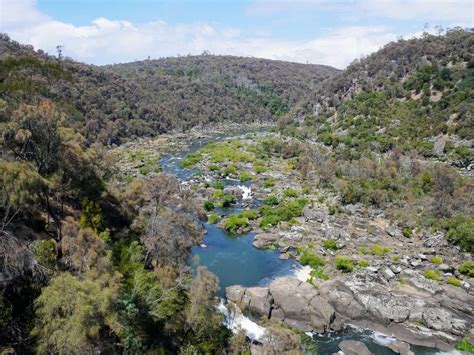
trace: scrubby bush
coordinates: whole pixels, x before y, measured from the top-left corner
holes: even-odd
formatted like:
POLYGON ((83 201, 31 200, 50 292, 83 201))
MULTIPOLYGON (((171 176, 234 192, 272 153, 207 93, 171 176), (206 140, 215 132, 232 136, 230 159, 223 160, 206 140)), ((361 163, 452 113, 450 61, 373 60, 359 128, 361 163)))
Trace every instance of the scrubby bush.
POLYGON ((258 212, 255 210, 245 210, 240 213, 240 216, 248 219, 249 220, 254 220, 258 218, 258 212))
POLYGON ((298 195, 296 190, 291 188, 287 188, 286 190, 285 188, 284 195, 287 197, 296 198, 297 196, 298 195))
POLYGON ((441 279, 441 275, 440 271, 435 269, 430 269, 432 270, 425 270, 424 273, 424 277, 427 279, 438 281, 441 279))
POLYGON ((214 209, 214 204, 213 202, 209 200, 206 200, 203 202, 203 206, 206 211, 210 211, 210 210, 214 209))
POLYGON ((252 179, 252 175, 249 173, 244 171, 240 173, 239 178, 241 182, 245 182, 253 180, 252 179))
POLYGON ((188 153, 183 159, 182 158, 179 162, 180 167, 185 168, 190 168, 197 164, 198 163, 204 158, 202 154, 198 152, 188 153))
POLYGON ((217 223, 220 217, 219 216, 217 213, 213 213, 209 215, 207 223, 209 224, 213 224, 217 223))
POLYGON ((328 249, 329 250, 333 250, 333 251, 337 250, 337 244, 335 240, 329 239, 327 241, 326 239, 323 243, 324 248, 328 249))
POLYGON ((370 249, 372 253, 373 254, 377 256, 382 256, 390 252, 390 248, 386 246, 381 246, 377 244, 373 244, 375 245, 372 245, 371 249, 370 249))
POLYGON ((56 244, 53 240, 49 239, 47 240, 42 240, 38 241, 33 244, 32 250, 39 263, 49 268, 54 268, 56 264, 57 260, 57 255, 56 244))
POLYGON ((460 246, 464 250, 470 252, 474 252, 474 217, 473 217, 460 214, 449 220, 447 227, 446 225, 447 232, 446 237, 453 243, 460 246))
POLYGON ((262 200, 264 204, 271 206, 275 206, 279 204, 279 200, 277 196, 273 195, 271 195, 262 200))
POLYGON ((474 261, 464 261, 458 268, 459 272, 464 275, 471 277, 474 277, 474 261))
POLYGON ((229 207, 230 207, 230 205, 236 202, 236 198, 234 195, 230 194, 224 194, 221 199, 222 207, 226 208, 229 207))
POLYGON ((276 182, 275 179, 270 177, 271 178, 267 178, 263 183, 262 186, 264 189, 269 188, 274 186, 276 182))
POLYGON ((354 270, 354 263, 349 259, 342 257, 336 257, 335 264, 337 269, 343 272, 344 273, 348 273, 354 270))
POLYGON ((314 269, 318 269, 317 268, 325 265, 325 260, 322 258, 312 253, 309 250, 305 249, 301 249, 303 250, 299 250, 301 255, 299 260, 302 265, 306 265, 310 266, 314 269))
POLYGON ((448 276, 447 283, 454 286, 459 287, 461 286, 461 280, 457 279, 456 277, 450 276, 449 278, 448 276))
POLYGON ((434 256, 431 258, 431 262, 436 265, 439 265, 443 263, 443 258, 440 256, 434 256))
POLYGON ((240 228, 248 226, 248 222, 247 218, 242 217, 237 214, 232 214, 224 220, 223 223, 224 228, 229 232, 235 234, 240 228))
POLYGON ((215 189, 219 190, 223 190, 225 186, 224 182, 220 180, 213 182, 212 187, 215 189))

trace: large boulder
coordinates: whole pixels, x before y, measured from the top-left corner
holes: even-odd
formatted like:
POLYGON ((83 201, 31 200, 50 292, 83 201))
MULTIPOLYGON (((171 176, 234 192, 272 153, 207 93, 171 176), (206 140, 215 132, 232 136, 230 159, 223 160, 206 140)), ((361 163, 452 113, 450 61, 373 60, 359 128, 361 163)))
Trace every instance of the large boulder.
POLYGON ((272 247, 280 238, 278 234, 270 233, 260 233, 262 234, 258 234, 255 236, 252 244, 257 248, 263 249, 266 248, 272 247))
POLYGON ((372 355, 372 354, 369 350, 365 344, 359 341, 351 340, 345 340, 338 344, 339 349, 346 355, 372 355))

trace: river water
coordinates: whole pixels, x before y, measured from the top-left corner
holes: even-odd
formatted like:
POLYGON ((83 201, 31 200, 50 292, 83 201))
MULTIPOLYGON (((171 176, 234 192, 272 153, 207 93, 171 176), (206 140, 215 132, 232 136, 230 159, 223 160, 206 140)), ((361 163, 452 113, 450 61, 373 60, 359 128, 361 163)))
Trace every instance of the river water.
MULTIPOLYGON (((282 276, 298 276, 304 272, 297 261, 280 259, 278 251, 263 250, 252 247, 253 233, 248 233, 240 235, 230 235, 225 230, 209 224, 203 224, 207 232, 204 238, 202 246, 195 246, 192 251, 193 260, 198 260, 197 265, 204 265, 219 278, 219 296, 224 300, 226 287, 232 285, 241 285, 246 287, 267 285, 274 278, 282 276)), ((344 340, 358 340, 366 344, 370 351, 378 355, 395 355, 395 353, 386 346, 395 339, 388 336, 368 330, 348 326, 345 330, 323 334, 312 334, 313 339, 317 344, 319 354, 333 354, 339 351, 338 344, 344 340)), ((209 139, 191 141, 188 151, 163 157, 160 162, 163 171, 174 174, 184 183, 195 174, 201 172, 197 169, 186 169, 180 167, 179 160, 190 152, 194 152, 207 143, 209 139)), ((241 314, 230 314, 222 303, 219 308, 227 317, 227 325, 235 330, 240 327, 246 330, 248 336, 255 340, 260 339, 265 329, 241 314)), ((443 354, 435 349, 412 346, 412 350, 417 355, 443 354)), ((230 208, 217 212, 221 214, 228 214, 242 211, 242 206, 238 203, 230 208)), ((234 180, 224 180, 226 185, 244 185, 234 180)), ((252 187, 250 183, 246 183, 242 188, 247 190, 252 187)), ((224 139, 224 135, 213 139, 224 139)), ((455 351, 450 354, 460 354, 455 351)))

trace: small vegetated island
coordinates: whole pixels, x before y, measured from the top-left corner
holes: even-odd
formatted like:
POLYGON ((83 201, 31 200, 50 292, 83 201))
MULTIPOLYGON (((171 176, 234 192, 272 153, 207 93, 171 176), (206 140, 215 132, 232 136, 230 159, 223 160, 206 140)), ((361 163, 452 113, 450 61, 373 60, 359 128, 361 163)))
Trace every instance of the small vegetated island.
MULTIPOLYGON (((55 58, 1 35, 0 49, 0 351, 8 353, 179 353, 183 354, 266 353, 327 353, 318 337, 332 330, 342 334, 348 325, 385 333, 387 350, 403 354, 457 349, 474 352, 474 165, 474 35, 471 30, 453 29, 442 35, 393 42, 342 71, 329 67, 238 57, 206 55, 143 61, 103 67, 86 65, 67 58, 55 58), (224 289, 227 311, 218 299, 219 279, 204 266, 193 265, 192 251, 203 245, 209 225, 222 229, 233 239, 254 232, 253 246, 302 265, 295 272, 250 286, 232 285, 224 289), (229 314, 244 316, 263 332, 259 336, 229 324, 229 314)), ((338 346, 377 352, 373 345, 345 341, 338 346)))

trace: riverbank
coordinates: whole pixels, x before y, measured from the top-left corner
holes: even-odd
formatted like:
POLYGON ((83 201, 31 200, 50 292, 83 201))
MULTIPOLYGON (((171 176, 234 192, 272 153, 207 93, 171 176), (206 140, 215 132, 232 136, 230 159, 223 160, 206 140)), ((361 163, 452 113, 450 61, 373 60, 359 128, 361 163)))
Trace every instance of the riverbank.
MULTIPOLYGON (((299 167, 298 147, 275 134, 258 132, 236 139, 225 139, 221 136, 200 138, 181 145, 175 138, 167 137, 145 149, 151 152, 161 151, 152 158, 162 160, 161 168, 178 176, 185 187, 194 191, 202 203, 208 210, 209 224, 206 228, 211 239, 217 230, 214 241, 231 240, 245 242, 247 249, 252 238, 247 232, 257 233, 252 245, 260 248, 278 250, 272 257, 300 261, 309 265, 307 282, 300 282, 292 288, 295 278, 274 279, 273 267, 265 270, 266 259, 252 249, 251 263, 246 262, 236 243, 214 249, 212 243, 205 243, 208 248, 196 248, 194 253, 204 255, 204 264, 221 277, 224 286, 239 284, 250 287, 240 289, 244 294, 250 292, 246 302, 227 293, 227 298, 240 305, 243 311, 310 332, 319 331, 339 331, 349 324, 355 324, 391 335, 412 344, 450 350, 470 330, 473 311, 472 283, 459 271, 458 266, 471 256, 448 244, 442 234, 420 230, 407 238, 401 228, 393 224, 383 211, 357 204, 347 206, 343 209, 337 208, 337 197, 304 176, 304 167, 299 167), (240 261, 246 266, 270 273, 272 277, 263 284, 255 283, 256 279, 246 283, 245 274, 259 278, 261 274, 236 267, 240 261), (270 291, 276 288, 291 291, 287 296, 277 297, 270 291), (439 280, 430 279, 425 270, 439 270, 439 280), (297 294, 304 295, 300 311, 294 308, 297 294), (307 311, 308 303, 317 299, 316 306, 307 311), (221 255, 221 262, 216 262, 213 270, 214 255, 221 255), (234 252, 233 257, 226 257, 225 250, 234 252), (448 282, 452 279, 458 280, 460 284, 453 285, 448 282), (253 302, 266 307, 254 309, 253 302), (227 269, 224 262, 228 262, 235 267, 227 269), (176 147, 179 154, 169 155, 176 147)), ((128 165, 129 171, 144 175, 157 172, 140 172, 141 166, 128 165)))

